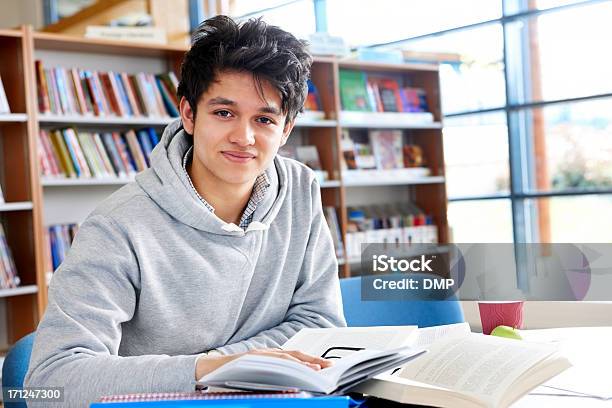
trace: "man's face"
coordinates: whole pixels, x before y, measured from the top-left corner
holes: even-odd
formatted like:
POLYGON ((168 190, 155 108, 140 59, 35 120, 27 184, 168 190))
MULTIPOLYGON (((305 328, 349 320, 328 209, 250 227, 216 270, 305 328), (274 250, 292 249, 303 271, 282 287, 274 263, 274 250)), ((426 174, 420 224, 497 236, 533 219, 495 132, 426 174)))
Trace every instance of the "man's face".
POLYGON ((238 184, 253 183, 256 177, 268 168, 281 145, 285 142, 293 126, 292 123, 285 125, 285 115, 281 113, 281 98, 278 91, 266 80, 261 81, 263 96, 258 93, 256 82, 252 74, 247 72, 226 71, 218 74, 216 80, 199 99, 195 121, 189 105, 185 99, 181 100, 181 116, 185 130, 194 136, 194 166, 198 166, 201 173, 215 178, 225 184, 238 184))

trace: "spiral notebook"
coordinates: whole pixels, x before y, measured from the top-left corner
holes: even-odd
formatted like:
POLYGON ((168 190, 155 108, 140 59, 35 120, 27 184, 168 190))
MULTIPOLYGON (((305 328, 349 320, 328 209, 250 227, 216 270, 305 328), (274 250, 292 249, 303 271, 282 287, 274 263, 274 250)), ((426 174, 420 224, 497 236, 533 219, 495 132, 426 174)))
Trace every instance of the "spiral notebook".
POLYGON ((345 408, 355 406, 354 401, 345 396, 321 397, 313 397, 310 393, 294 391, 266 392, 214 392, 198 391, 196 392, 154 393, 145 393, 105 396, 98 401, 90 405, 90 408, 115 408, 143 406, 149 407, 168 407, 172 406, 191 407, 205 406, 210 407, 238 407, 243 408, 292 406, 296 407, 317 406, 317 408, 345 408))

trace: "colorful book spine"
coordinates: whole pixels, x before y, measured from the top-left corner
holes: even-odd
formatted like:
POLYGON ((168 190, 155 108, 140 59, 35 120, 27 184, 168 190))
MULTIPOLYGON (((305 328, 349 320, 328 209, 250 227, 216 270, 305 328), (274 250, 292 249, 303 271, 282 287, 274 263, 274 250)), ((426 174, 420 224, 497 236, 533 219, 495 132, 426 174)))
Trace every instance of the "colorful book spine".
POLYGON ((60 162, 62 165, 64 172, 69 178, 76 177, 77 174, 67 147, 66 146, 62 135, 59 130, 55 130, 51 132, 51 140, 55 148, 59 155, 60 162))
POLYGON ((110 158, 116 173, 119 177, 125 177, 128 173, 127 169, 124 165, 116 146, 111 133, 104 133, 101 137, 107 152, 110 158))
POLYGON ((46 114, 51 113, 51 110, 49 98, 49 91, 47 82, 42 63, 42 61, 39 60, 35 61, 35 65, 37 84, 37 90, 38 100, 39 112, 46 114))

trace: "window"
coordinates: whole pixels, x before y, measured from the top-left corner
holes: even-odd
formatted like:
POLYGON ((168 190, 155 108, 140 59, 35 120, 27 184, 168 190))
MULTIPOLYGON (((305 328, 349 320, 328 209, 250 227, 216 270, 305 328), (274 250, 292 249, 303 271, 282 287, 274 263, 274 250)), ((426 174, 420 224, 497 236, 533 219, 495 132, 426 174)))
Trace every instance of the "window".
MULTIPOLYGON (((236 13, 232 12, 237 18, 251 18, 262 17, 264 21, 270 24, 278 26, 291 33, 297 37, 303 39, 307 39, 310 35, 316 31, 316 24, 313 0, 299 0, 301 1, 280 2, 282 1, 270 2, 255 1, 254 3, 262 5, 265 3, 268 8, 257 11, 253 11, 248 14, 236 13)), ((255 5, 250 2, 238 2, 234 10, 241 11, 251 10, 255 9, 255 5)))
POLYGON ((447 194, 450 199, 455 199, 463 197, 482 196, 499 194, 508 195, 510 191, 508 138, 505 111, 500 111, 492 113, 452 117, 445 120, 443 136, 445 167, 447 186, 447 194))
POLYGON ((416 52, 430 52, 443 53, 455 56, 456 61, 442 64, 440 68, 440 76, 442 92, 442 109, 445 114, 503 107, 505 103, 505 88, 503 54, 503 34, 501 24, 495 23, 468 29, 455 31, 438 36, 424 38, 411 41, 401 49, 416 52))
POLYGON ((330 34, 343 37, 352 47, 395 41, 405 38, 498 18, 501 16, 501 2, 488 0, 433 0, 408 2, 404 0, 379 0, 375 1, 365 0, 327 0, 327 16, 330 34))
POLYGON ((539 242, 566 243, 612 243, 612 218, 608 215, 612 213, 612 195, 607 195, 590 195, 529 199, 527 204, 537 216, 538 221, 535 232, 539 242))
POLYGON ((511 203, 510 199, 492 199, 488 200, 458 201, 449 202, 448 211, 448 219, 452 241, 456 243, 513 243, 512 214, 511 203))

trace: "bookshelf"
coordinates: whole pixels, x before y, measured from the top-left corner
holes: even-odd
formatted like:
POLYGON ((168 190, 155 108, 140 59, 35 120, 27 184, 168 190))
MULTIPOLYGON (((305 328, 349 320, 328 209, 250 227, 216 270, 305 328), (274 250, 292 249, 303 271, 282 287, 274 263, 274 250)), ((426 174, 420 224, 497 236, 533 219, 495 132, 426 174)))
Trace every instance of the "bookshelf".
MULTIPOLYGON (((28 26, 19 30, 0 30, 0 74, 4 77, 13 114, 0 115, 0 125, 3 159, 0 177, 8 204, 0 204, 0 216, 6 229, 22 281, 20 288, 0 292, 0 328, 3 323, 8 327, 5 343, 10 344, 23 335, 34 330, 47 302, 46 274, 50 272, 47 265, 44 232, 48 225, 79 223, 106 197, 134 178, 118 178, 63 179, 40 176, 37 147, 39 131, 71 126, 87 132, 119 131, 148 126, 160 132, 173 118, 66 116, 38 113, 35 61, 42 60, 45 67, 62 67, 104 71, 164 73, 171 70, 178 73, 182 57, 186 49, 180 46, 164 46, 75 38, 57 34, 33 32, 28 26)), ((322 206, 335 208, 342 240, 345 244, 349 219, 347 208, 360 205, 374 205, 410 201, 427 213, 436 225, 439 243, 448 243, 446 209, 447 205, 442 144, 442 120, 440 106, 438 67, 434 65, 408 64, 389 64, 341 60, 334 58, 316 57, 312 69, 312 80, 317 87, 324 119, 317 119, 307 115, 298 118, 288 144, 316 146, 322 168, 329 177, 321 182, 322 206), (343 170, 342 139, 345 130, 367 131, 389 129, 401 131, 405 141, 421 146, 430 171, 426 176, 399 177, 392 173, 372 173, 363 178, 347 177, 347 170, 343 170), (343 112, 339 87, 341 69, 393 75, 412 85, 425 90, 434 121, 420 122, 398 114, 375 112, 343 112)), ((339 258, 339 277, 346 277, 359 274, 355 258, 345 259, 339 258)))
POLYGON ((38 186, 39 179, 34 134, 32 130, 33 118, 36 113, 31 104, 31 94, 36 91, 28 79, 31 67, 31 57, 30 30, 24 27, 18 30, 0 30, 0 72, 9 104, 11 113, 0 115, 0 181, 5 202, 0 205, 0 221, 5 231, 7 243, 11 251, 15 266, 21 281, 19 287, 0 290, 0 350, 4 350, 24 335, 34 330, 45 307, 45 298, 38 295, 44 289, 41 271, 42 254, 41 217, 41 204, 38 186))

